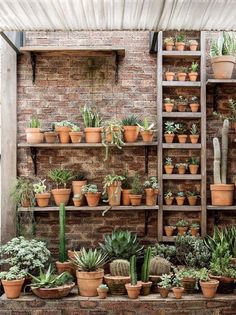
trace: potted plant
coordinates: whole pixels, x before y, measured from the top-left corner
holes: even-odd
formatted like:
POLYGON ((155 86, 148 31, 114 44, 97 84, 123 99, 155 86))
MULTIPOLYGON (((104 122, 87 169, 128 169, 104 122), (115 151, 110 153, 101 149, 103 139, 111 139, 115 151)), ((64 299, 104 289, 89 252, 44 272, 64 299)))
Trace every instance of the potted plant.
POLYGON ((72 182, 72 190, 74 195, 74 199, 77 194, 77 200, 80 195, 81 206, 85 204, 85 196, 81 193, 82 187, 83 186, 87 184, 87 180, 84 174, 79 172, 75 175, 74 176, 74 180, 72 182))
POLYGON ((166 121, 164 124, 164 136, 166 143, 171 143, 173 142, 176 130, 177 130, 176 125, 173 121, 166 121))
POLYGON ((120 205, 121 197, 121 186, 122 182, 125 178, 122 176, 111 173, 113 174, 108 174, 105 178, 103 182, 103 195, 107 194, 108 198, 108 202, 110 206, 118 206, 120 205))
POLYGON ((144 142, 152 142, 154 134, 154 129, 153 131, 154 123, 149 124, 148 119, 145 117, 142 123, 137 125, 139 126, 141 135, 144 142))
POLYGON ((177 77, 178 81, 185 81, 187 76, 187 68, 185 67, 179 67, 179 69, 177 73, 177 77))
POLYGON ((230 113, 226 115, 227 114, 222 114, 217 112, 213 112, 213 114, 221 119, 228 119, 231 123, 232 127, 236 132, 236 103, 233 99, 229 99, 227 103, 228 108, 230 111, 230 113))
POLYGON ((112 118, 111 120, 104 122, 103 126, 102 135, 102 142, 105 147, 105 161, 108 160, 109 148, 110 145, 115 145, 118 149, 122 149, 123 144, 124 146, 123 137, 123 127, 122 123, 115 118, 112 118))
POLYGON ((45 139, 46 143, 56 143, 58 139, 58 135, 57 132, 51 130, 49 131, 45 131, 44 134, 45 139))
POLYGON ((192 223, 190 226, 190 232, 192 236, 197 236, 198 232, 199 234, 199 229, 200 227, 198 223, 192 223))
POLYGON ((97 289, 98 295, 100 299, 105 299, 107 298, 107 294, 108 290, 109 290, 107 285, 105 284, 100 284, 98 288, 97 289))
POLYGON ((188 229, 189 224, 188 221, 187 221, 183 219, 181 220, 179 220, 176 224, 176 226, 178 230, 178 235, 182 236, 185 235, 188 229))
POLYGON ((103 281, 104 271, 105 270, 101 268, 107 263, 108 259, 107 254, 99 250, 95 249, 90 249, 86 251, 86 249, 82 248, 79 253, 75 253, 75 257, 71 261, 76 265, 78 269, 76 272, 78 286, 79 290, 79 294, 82 296, 89 297, 97 296, 98 294, 97 289, 102 282, 103 281))
POLYGON ((214 298, 218 287, 219 286, 219 282, 218 280, 210 279, 209 276, 209 271, 205 268, 201 268, 203 269, 199 270, 198 274, 200 282, 199 281, 203 295, 206 298, 214 298))
POLYGON ((144 256, 144 260, 141 271, 141 277, 142 285, 141 294, 144 296, 149 295, 152 283, 153 282, 149 281, 150 269, 150 263, 152 255, 152 250, 150 246, 145 250, 144 256))
POLYGON ((70 132, 69 131, 70 138, 72 143, 80 143, 82 139, 83 133, 82 131, 81 133, 80 127, 77 125, 73 124, 73 125, 70 132))
POLYGON ((33 188, 35 193, 35 198, 39 207, 47 207, 49 203, 50 195, 51 194, 46 191, 46 187, 45 183, 46 179, 42 180, 41 180, 38 182, 33 184, 33 188))
POLYGON ((125 142, 132 143, 137 141, 139 133, 139 128, 138 123, 140 123, 140 122, 139 118, 135 115, 130 115, 128 116, 122 120, 122 123, 124 131, 124 138, 125 142))
POLYGON ((183 191, 179 191, 179 193, 178 191, 175 197, 176 201, 178 206, 182 206, 184 204, 185 198, 185 193, 183 191))
POLYGON ((191 67, 189 69, 189 74, 188 72, 189 80, 192 81, 197 81, 199 66, 198 62, 192 62, 191 67))
POLYGON ((174 195, 171 190, 169 190, 164 193, 164 198, 166 205, 172 205, 172 204, 174 200, 174 195))
POLYGON ((101 126, 102 120, 99 113, 94 109, 90 108, 90 107, 85 105, 81 111, 84 123, 85 129, 85 139, 87 143, 100 143, 102 139, 101 134, 102 130, 101 126))
POLYGON ((189 45, 190 51, 196 51, 198 46, 198 41, 196 40, 189 40, 189 45))
POLYGON ((131 185, 131 190, 130 197, 131 205, 133 206, 137 206, 141 205, 142 195, 143 190, 142 185, 140 181, 140 178, 138 174, 135 174, 133 178, 132 184, 131 185))
POLYGON ((190 140, 192 144, 194 144, 198 143, 199 137, 199 129, 197 124, 193 123, 190 129, 190 140))
POLYGON ((14 299, 19 298, 20 294, 21 294, 21 290, 25 280, 26 274, 23 270, 20 270, 18 266, 14 266, 10 268, 8 272, 0 272, 0 279, 4 289, 7 298, 10 299, 14 299))
POLYGON ((171 281, 172 283, 171 278, 172 278, 171 275, 165 274, 164 274, 160 277, 161 281, 161 283, 160 281, 158 285, 159 287, 159 292, 162 298, 167 298, 169 294, 169 292, 171 288, 171 281))
POLYGON ((184 34, 180 33, 176 35, 175 44, 176 49, 179 51, 184 51, 185 47, 185 43, 186 39, 184 34))
POLYGON ((81 207, 82 205, 82 200, 83 194, 81 193, 79 194, 75 194, 72 199, 75 207, 81 207))
POLYGON ((185 292, 191 294, 195 293, 196 281, 197 283, 198 275, 198 271, 193 268, 186 267, 184 268, 183 268, 178 271, 176 271, 176 276, 180 278, 181 280, 181 284, 183 287, 185 292))
POLYGON ((219 36, 217 40, 212 40, 210 50, 211 62, 213 70, 214 78, 217 79, 230 79, 232 76, 233 69, 235 64, 235 58, 234 54, 236 50, 236 43, 233 35, 229 32, 224 32, 219 35, 219 36))
POLYGON ((17 179, 12 191, 11 196, 11 197, 18 208, 20 206, 25 207, 30 207, 34 206, 35 202, 34 190, 32 181, 28 178, 22 177, 17 177, 17 179))
POLYGON ((187 131, 186 125, 182 123, 179 123, 174 126, 176 126, 177 134, 178 139, 179 143, 186 143, 187 139, 186 129, 187 131))
POLYGON ((189 101, 189 105, 191 109, 192 112, 198 112, 200 104, 199 106, 199 104, 198 97, 196 96, 192 96, 189 101))
POLYGON ((177 106, 179 112, 185 112, 187 108, 188 102, 188 100, 184 97, 180 95, 176 100, 177 106))
POLYGON ((167 112, 172 112, 174 107, 174 100, 169 98, 165 98, 164 101, 164 105, 166 113, 167 112))
POLYGON ((59 135, 59 139, 60 143, 65 144, 69 143, 70 141, 70 133, 74 125, 72 122, 65 120, 64 120, 60 122, 55 122, 54 124, 55 130, 58 134, 59 135))
POLYGON ((54 198, 55 202, 58 207, 62 202, 66 205, 68 204, 71 191, 71 189, 67 188, 66 187, 68 182, 74 178, 74 176, 70 170, 56 168, 51 170, 50 170, 48 175, 51 180, 56 184, 56 189, 52 189, 52 194, 54 198), (58 187, 63 186, 63 189, 58 187))
POLYGON ((124 180, 122 182, 122 204, 125 206, 129 206, 131 202, 130 201, 131 185, 131 177, 128 176, 128 172, 126 171, 123 177, 124 177, 124 180))
POLYGON ((136 263, 136 257, 137 256, 133 255, 130 260, 130 271, 131 283, 129 283, 125 284, 126 289, 128 294, 128 297, 131 299, 137 299, 140 294, 141 289, 142 287, 142 283, 139 281, 137 281, 136 263))
POLYGON ((28 128, 26 128, 26 137, 27 143, 32 144, 38 144, 43 142, 44 136, 40 129, 41 125, 41 124, 38 118, 34 117, 33 116, 28 125, 28 128))
POLYGON ((199 159, 197 157, 191 156, 188 161, 188 165, 190 173, 194 175, 198 173, 199 165, 199 159))
POLYGON ((168 37, 164 39, 165 49, 168 51, 172 51, 174 46, 174 41, 173 37, 168 37))
POLYGON ((165 233, 167 237, 170 237, 174 234, 175 226, 167 225, 169 226, 166 226, 164 227, 165 233))
POLYGON ((40 272, 38 276, 31 275, 32 279, 32 282, 30 286, 33 293, 40 298, 45 299, 56 299, 66 297, 71 291, 75 285, 72 275, 66 272, 64 272, 60 274, 55 274, 54 270, 50 264, 47 270, 48 271, 43 271, 40 267, 40 272))
POLYGON ((158 177, 152 176, 148 179, 150 180, 145 181, 143 186, 144 186, 146 197, 146 205, 149 206, 155 206, 157 203, 157 197, 159 190, 159 186, 157 178, 158 177))
POLYGON ((188 168, 188 164, 186 163, 178 163, 174 165, 176 166, 175 167, 178 169, 178 173, 181 174, 185 174, 188 168))
POLYGON ((150 280, 153 282, 151 290, 152 288, 153 293, 159 293, 159 283, 161 280, 161 276, 164 274, 170 274, 171 270, 171 265, 170 261, 169 261, 163 257, 159 256, 155 256, 151 259, 150 266, 150 280))
POLYGON ((172 281, 173 282, 173 286, 172 290, 174 295, 176 299, 181 299, 184 291, 184 287, 182 287, 182 279, 176 275, 175 275, 172 281))
POLYGON ((195 206, 197 202, 197 200, 199 196, 199 192, 195 191, 188 191, 187 193, 187 197, 189 205, 191 206, 195 206))
POLYGON ((172 174, 174 169, 174 167, 173 162, 171 157, 167 157, 165 158, 164 167, 166 174, 172 174))
POLYGON ((222 133, 222 156, 221 153, 220 144, 218 138, 213 138, 214 156, 214 166, 213 170, 214 178, 214 184, 210 185, 212 205, 221 206, 228 206, 233 205, 234 184, 226 184, 227 172, 227 167, 228 145, 229 120, 225 119, 223 124, 222 133))
POLYGON ((165 77, 167 81, 173 81, 175 77, 175 72, 169 70, 169 67, 168 69, 165 73, 165 77))
POLYGON ((98 189, 97 185, 93 184, 89 184, 82 186, 81 192, 85 195, 89 208, 90 207, 94 207, 98 206, 101 196, 101 192, 98 191, 98 189))

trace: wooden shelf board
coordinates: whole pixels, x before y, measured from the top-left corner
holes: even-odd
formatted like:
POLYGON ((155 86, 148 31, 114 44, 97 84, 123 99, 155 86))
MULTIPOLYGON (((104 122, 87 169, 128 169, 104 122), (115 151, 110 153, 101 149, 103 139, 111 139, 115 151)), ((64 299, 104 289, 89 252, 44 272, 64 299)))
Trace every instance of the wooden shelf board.
MULTIPOLYGON (((52 143, 54 144, 48 143, 33 144, 23 143, 19 143, 18 146, 18 148, 28 148, 32 147, 37 148, 44 148, 53 149, 66 148, 70 149, 81 148, 95 148, 104 147, 102 143, 75 143, 77 144, 71 143, 66 144, 56 143, 52 143)), ((151 142, 145 142, 141 141, 139 142, 130 143, 126 143, 125 142, 124 147, 136 147, 153 146, 157 146, 158 144, 158 142, 157 141, 151 142)), ((115 145, 110 145, 113 146, 115 145)))
POLYGON ((201 118, 202 116, 201 112, 163 112, 163 115, 161 115, 165 118, 180 118, 184 119, 191 118, 195 119, 196 118, 201 118))
POLYGON ((236 205, 230 206, 217 206, 207 205, 207 210, 216 210, 229 211, 236 210, 236 205))
POLYGON ((201 180, 202 177, 201 174, 191 175, 193 174, 163 174, 163 179, 166 180, 201 180))
POLYGON ((174 242, 174 236, 169 237, 165 236, 163 236, 162 241, 165 242, 174 242))
POLYGON ((163 57, 165 57, 172 58, 170 57, 177 58, 185 58, 189 57, 191 58, 196 57, 200 57, 201 55, 201 51, 180 51, 174 50, 170 51, 164 50, 162 52, 163 57))
POLYGON ((39 53, 43 53, 58 54, 58 53, 66 55, 70 54, 74 54, 82 56, 88 56, 109 55, 115 55, 116 53, 120 56, 124 56, 125 54, 125 49, 121 47, 105 46, 95 46, 97 47, 91 46, 24 46, 20 48, 20 52, 24 53, 26 52, 39 53))
POLYGON ((163 207, 163 211, 181 211, 179 212, 183 211, 190 212, 194 211, 199 212, 201 211, 201 206, 196 206, 182 205, 184 206, 172 205, 173 206, 164 205, 163 207))
POLYGON ((223 84, 236 84, 236 79, 208 79, 206 83, 208 85, 223 84))
MULTIPOLYGON (((158 205, 154 206, 148 206, 144 205, 138 206, 117 206, 111 207, 108 205, 103 205, 101 206, 94 207, 82 206, 84 207, 67 206, 65 207, 67 211, 103 211, 107 210, 112 211, 137 211, 154 210, 158 210, 158 205)), ((27 212, 31 211, 38 212, 57 212, 59 211, 59 207, 55 206, 50 206, 52 207, 43 207, 45 208, 37 207, 33 207, 29 208, 19 207, 18 210, 20 212, 27 212)))
POLYGON ((164 86, 175 87, 200 87, 201 85, 201 81, 191 82, 193 81, 162 81, 162 85, 164 86))
POLYGON ((183 143, 185 144, 179 143, 163 143, 162 145, 163 149, 201 149, 201 144, 199 143, 195 144, 189 143, 183 143))

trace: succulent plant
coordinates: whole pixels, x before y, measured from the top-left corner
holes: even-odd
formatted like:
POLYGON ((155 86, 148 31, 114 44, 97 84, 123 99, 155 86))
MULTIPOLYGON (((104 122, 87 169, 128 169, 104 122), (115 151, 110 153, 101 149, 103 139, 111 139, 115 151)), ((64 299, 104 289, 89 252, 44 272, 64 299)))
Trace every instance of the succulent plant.
POLYGON ((156 256, 152 258, 150 264, 150 273, 151 275, 155 275, 159 276, 163 274, 169 274, 171 270, 171 264, 168 260, 164 258, 159 256, 156 256))
POLYGON ((152 250, 150 246, 145 250, 144 261, 142 266, 141 277, 142 282, 147 282, 149 281, 150 267, 150 263, 152 255, 152 250))
POLYGON ((135 255, 133 255, 130 260, 130 271, 131 281, 131 285, 133 286, 137 285, 137 279, 136 264, 136 260, 137 260, 135 255))
POLYGON ((117 260, 113 260, 110 264, 110 272, 112 276, 129 276, 130 268, 130 262, 128 260, 124 259, 115 259, 117 260))

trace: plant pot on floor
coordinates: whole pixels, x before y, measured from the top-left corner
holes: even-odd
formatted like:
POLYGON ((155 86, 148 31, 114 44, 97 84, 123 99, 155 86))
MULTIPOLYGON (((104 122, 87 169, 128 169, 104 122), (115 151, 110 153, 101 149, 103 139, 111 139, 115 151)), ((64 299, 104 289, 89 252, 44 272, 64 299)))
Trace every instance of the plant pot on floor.
POLYGON ((35 194, 35 198, 39 207, 46 207, 48 206, 51 194, 49 193, 42 193, 38 194, 35 194))
POLYGON ((191 103, 190 106, 192 112, 198 112, 199 108, 200 105, 197 103, 191 103))
POLYGON ((159 292, 161 297, 163 298, 167 298, 169 294, 169 289, 165 288, 159 288, 159 292))
POLYGON ((124 295, 126 294, 126 290, 125 285, 128 283, 130 283, 130 276, 112 276, 109 274, 108 274, 104 276, 104 280, 109 289, 111 295, 124 295))
POLYGON ((62 262, 57 261, 56 264, 56 266, 58 274, 62 274, 63 272, 67 272, 72 274, 72 263, 68 261, 62 263, 62 262))
POLYGON ((58 138, 58 136, 56 132, 45 132, 44 134, 46 143, 56 143, 58 138))
POLYGON ((72 143, 80 143, 82 139, 83 133, 84 132, 75 131, 73 131, 69 133, 70 137, 72 143))
POLYGON ((157 203, 158 189, 147 188, 145 189, 146 199, 146 205, 149 206, 155 206, 157 203))
POLYGON ((139 206, 141 205, 142 195, 136 195, 130 194, 130 199, 132 207, 133 206, 139 206))
POLYGON ((86 128, 84 129, 85 133, 85 139, 87 143, 100 143, 102 140, 102 135, 101 137, 102 129, 99 127, 89 127, 91 128, 86 128))
POLYGON ((182 278, 181 282, 185 292, 191 294, 195 293, 196 280, 195 278, 185 277, 183 278, 182 278))
POLYGON ((71 128, 66 126, 57 126, 56 129, 55 129, 58 134, 60 143, 65 144, 66 144, 70 142, 70 136, 69 134, 71 130, 71 128))
POLYGON ((166 236, 169 237, 173 235, 175 228, 172 226, 165 226, 164 228, 166 236))
POLYGON ((219 281, 217 280, 213 280, 213 279, 209 281, 200 281, 200 284, 203 295, 206 298, 214 298, 216 294, 217 289, 219 285, 219 281))
POLYGON ((26 128, 26 135, 27 143, 32 144, 37 144, 42 143, 44 139, 44 135, 43 134, 40 130, 40 128, 26 128))
POLYGON ((130 199, 131 189, 122 189, 122 204, 125 206, 129 206, 131 204, 130 199))
POLYGON ((132 299, 137 299, 139 297, 142 286, 142 284, 140 280, 139 282, 138 280, 137 285, 131 285, 131 283, 129 283, 125 285, 128 295, 129 298, 132 299))
POLYGON ((88 192, 90 193, 86 193, 85 196, 89 207, 94 207, 98 206, 101 196, 101 192, 94 193, 88 192))
POLYGON ((113 182, 113 184, 109 186, 108 186, 107 190, 108 198, 108 202, 110 206, 120 206, 121 196, 121 182, 119 181, 115 181, 117 182, 113 182))
POLYGON ((150 294, 152 283, 153 282, 149 281, 147 282, 142 282, 142 286, 141 293, 142 296, 146 296, 150 294))
POLYGON ((124 132, 124 141, 128 143, 132 143, 137 141, 139 133, 139 127, 137 126, 123 126, 124 132))
POLYGON ((140 132, 143 140, 143 142, 152 142, 154 134, 154 131, 152 130, 148 130, 146 131, 142 131, 140 132))
POLYGON ((225 55, 223 56, 219 56, 211 58, 211 62, 213 70, 214 78, 217 79, 230 79, 232 76, 233 71, 235 63, 235 57, 233 56, 225 55))
POLYGON ((108 289, 102 288, 97 288, 98 295, 100 299, 106 299, 107 297, 108 289))
POLYGON ((184 288, 182 287, 173 287, 173 293, 176 299, 181 299, 184 291, 184 288))
POLYGON ((19 280, 1 280, 6 296, 9 299, 14 299, 19 298, 19 297, 21 293, 22 287, 24 283, 25 279, 21 279, 19 280))
POLYGON ((215 206, 229 206, 233 205, 233 204, 234 184, 211 184, 210 187, 211 193, 211 197, 212 205, 215 206))
POLYGON ((174 137, 176 135, 172 134, 164 134, 164 136, 166 143, 173 143, 174 137))
POLYGON ((219 276, 209 275, 210 279, 217 280, 219 281, 219 284, 217 289, 217 293, 226 294, 232 294, 234 292, 235 286, 235 279, 227 277, 219 276))
POLYGON ((76 271, 77 282, 78 282, 79 295, 87 297, 91 297, 99 295, 98 294, 97 289, 102 283, 103 278, 104 274, 104 270, 102 269, 98 269, 100 270, 90 272, 76 271))
POLYGON ((52 191, 51 191, 54 198, 55 204, 58 206, 60 206, 61 203, 64 203, 65 207, 68 204, 70 196, 71 190, 72 189, 61 188, 63 189, 52 189, 52 191))

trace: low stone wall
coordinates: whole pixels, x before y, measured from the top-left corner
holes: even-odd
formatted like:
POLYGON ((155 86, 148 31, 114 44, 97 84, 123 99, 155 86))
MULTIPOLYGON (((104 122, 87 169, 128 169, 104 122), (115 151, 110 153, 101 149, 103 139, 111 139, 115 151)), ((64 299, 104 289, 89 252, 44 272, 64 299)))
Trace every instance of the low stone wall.
POLYGON ((85 298, 81 297, 76 294, 71 294, 70 296, 61 300, 43 300, 31 295, 22 295, 20 299, 12 300, 7 300, 4 294, 0 299, 0 315, 236 315, 236 295, 219 295, 214 299, 209 300, 204 299, 202 295, 187 295, 181 300, 174 299, 171 293, 169 299, 162 299, 159 295, 153 294, 145 297, 141 297, 136 300, 131 300, 126 297, 109 297, 105 300, 101 300, 97 298, 85 298))

